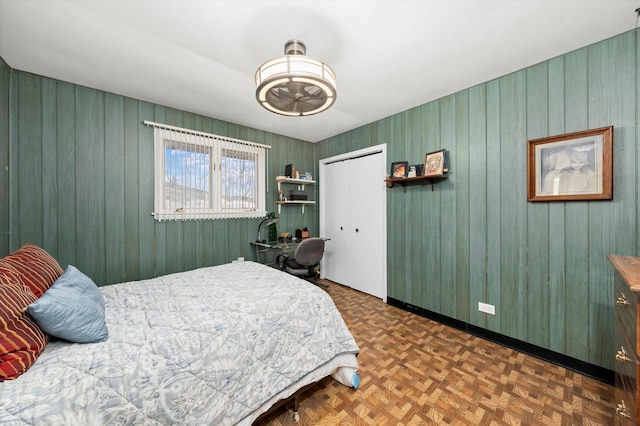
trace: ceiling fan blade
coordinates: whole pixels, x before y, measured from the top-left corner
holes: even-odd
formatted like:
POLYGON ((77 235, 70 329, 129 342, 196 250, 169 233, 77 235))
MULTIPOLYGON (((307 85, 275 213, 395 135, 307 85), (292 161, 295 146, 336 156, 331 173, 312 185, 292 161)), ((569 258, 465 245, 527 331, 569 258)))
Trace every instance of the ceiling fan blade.
POLYGON ((277 108, 282 110, 289 111, 292 107, 292 105, 296 103, 296 100, 290 98, 284 97, 285 98, 280 97, 282 98, 269 98, 269 103, 276 107, 277 108))
MULTIPOLYGON (((302 104, 307 105, 313 107, 312 109, 314 109, 322 105, 325 101, 323 98, 313 97, 315 98, 305 98, 298 100, 297 104, 302 104)), ((307 108, 306 111, 307 111, 311 109, 307 108)))
POLYGON ((302 114, 314 110, 323 105, 326 101, 327 97, 324 91, 312 83, 306 82, 287 81, 286 83, 277 86, 269 90, 266 94, 267 99, 270 104, 281 111, 292 112, 302 114))

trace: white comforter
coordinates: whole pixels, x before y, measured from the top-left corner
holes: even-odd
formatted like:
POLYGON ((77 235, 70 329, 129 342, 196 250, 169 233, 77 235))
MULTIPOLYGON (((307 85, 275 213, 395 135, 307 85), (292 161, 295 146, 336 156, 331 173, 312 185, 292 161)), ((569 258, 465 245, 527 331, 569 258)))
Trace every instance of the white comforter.
POLYGON ((239 262, 175 274, 148 280, 101 287, 105 298, 109 338, 105 343, 75 344, 52 340, 35 364, 17 380, 0 382, 0 425, 72 425, 163 424, 208 425, 249 424, 277 399, 288 396, 300 387, 319 378, 308 373, 319 368, 330 368, 328 374, 342 368, 355 372, 358 347, 331 299, 324 291, 305 281, 253 262, 239 262))

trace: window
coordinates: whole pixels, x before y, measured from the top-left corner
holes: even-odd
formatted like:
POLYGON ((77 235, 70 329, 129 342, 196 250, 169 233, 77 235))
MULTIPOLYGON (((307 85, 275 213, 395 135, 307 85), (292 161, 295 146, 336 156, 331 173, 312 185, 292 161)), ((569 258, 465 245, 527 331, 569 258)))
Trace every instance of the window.
POLYGON ((158 220, 243 218, 256 218, 266 216, 265 198, 266 154, 268 146, 144 121, 146 125, 154 125, 154 162, 155 172, 154 217, 158 220))

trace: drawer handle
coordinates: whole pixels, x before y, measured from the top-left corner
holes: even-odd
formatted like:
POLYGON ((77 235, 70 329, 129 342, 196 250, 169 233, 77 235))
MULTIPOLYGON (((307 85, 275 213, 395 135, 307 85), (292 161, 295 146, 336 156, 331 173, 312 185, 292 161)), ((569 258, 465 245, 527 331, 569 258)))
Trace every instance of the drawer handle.
POLYGON ((615 356, 615 360, 617 361, 626 362, 630 362, 631 360, 631 358, 629 358, 627 353, 623 346, 621 346, 620 350, 617 351, 615 356))
POLYGON ((620 403, 616 405, 616 414, 621 417, 630 418, 631 418, 631 415, 624 402, 622 399, 620 403))
POLYGON ((622 294, 621 292, 620 298, 619 296, 616 300, 616 305, 619 306, 629 306, 630 304, 627 299, 623 292, 622 294))

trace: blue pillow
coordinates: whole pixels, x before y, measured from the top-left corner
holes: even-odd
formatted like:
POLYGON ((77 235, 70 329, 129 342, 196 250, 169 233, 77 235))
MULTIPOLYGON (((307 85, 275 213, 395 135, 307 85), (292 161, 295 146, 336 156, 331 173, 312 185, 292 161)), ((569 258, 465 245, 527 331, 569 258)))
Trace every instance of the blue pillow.
POLYGON ((31 316, 45 333, 74 343, 88 343, 104 341, 108 338, 108 332, 105 320, 105 303, 101 292, 92 280, 70 264, 65 271, 40 298, 28 306, 28 311, 31 316))

